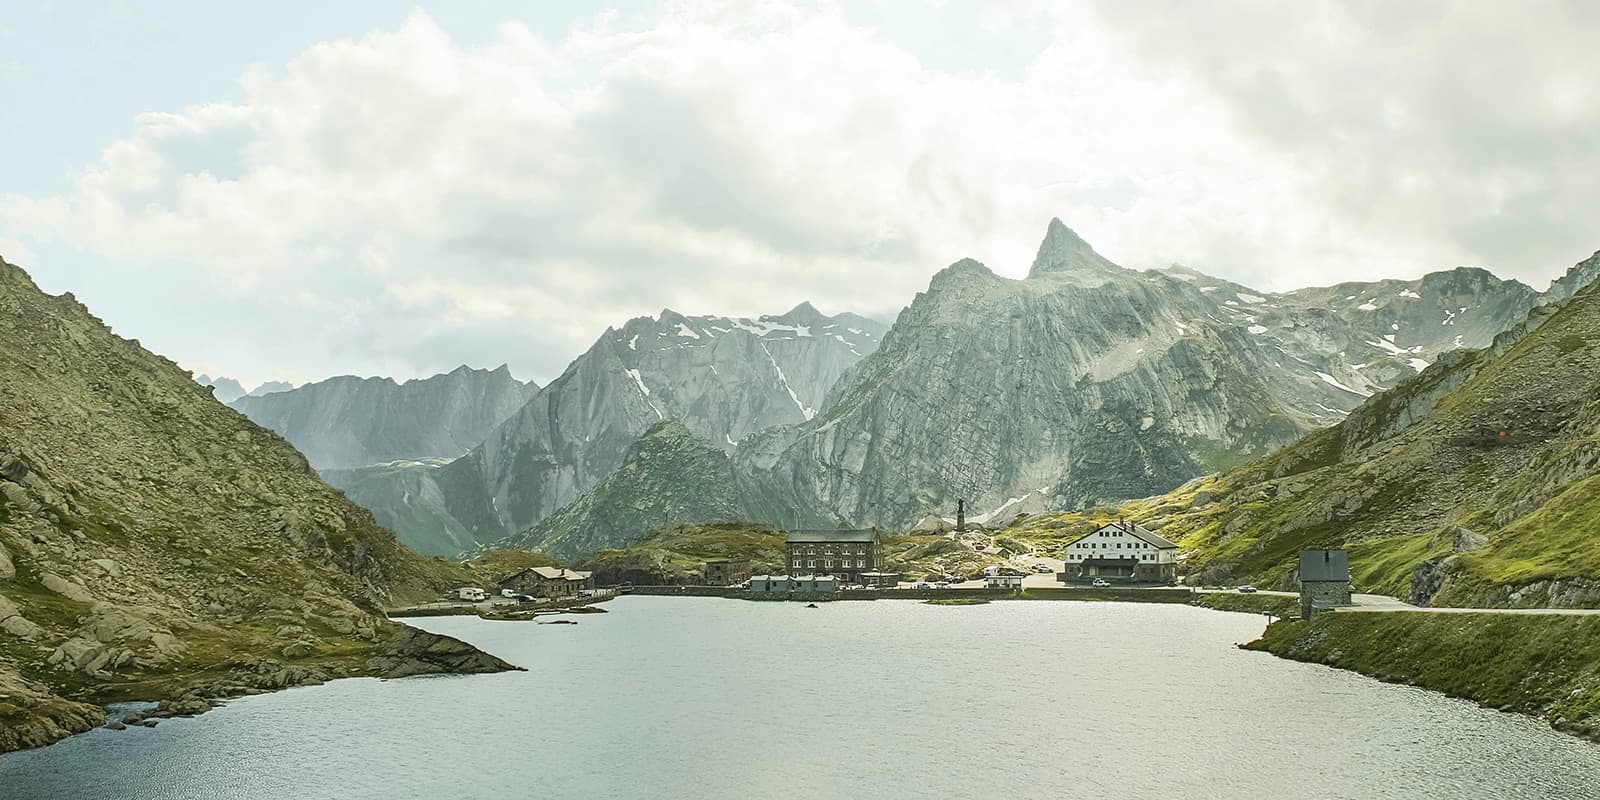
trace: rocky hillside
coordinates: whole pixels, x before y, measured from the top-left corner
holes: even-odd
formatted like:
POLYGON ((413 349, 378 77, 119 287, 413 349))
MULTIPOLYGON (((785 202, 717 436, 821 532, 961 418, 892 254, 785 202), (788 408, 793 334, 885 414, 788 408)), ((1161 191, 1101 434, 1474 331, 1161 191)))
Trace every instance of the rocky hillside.
POLYGON ((1061 223, 1053 219, 1026 280, 1003 278, 976 261, 964 260, 938 273, 887 333, 880 348, 852 371, 817 417, 799 425, 773 429, 742 442, 736 454, 739 467, 793 505, 858 524, 902 527, 966 498, 974 509, 989 509, 1038 491, 1055 508, 1072 508, 1164 492, 1194 477, 1261 456, 1340 419, 1373 392, 1425 369, 1442 352, 1457 346, 1480 346, 1536 302, 1536 292, 1477 270, 1455 270, 1408 282, 1357 284, 1279 295, 1261 294, 1181 268, 1141 272, 1118 268, 1061 223))
POLYGON ((582 356, 467 455, 443 467, 379 468, 329 474, 329 480, 347 489, 406 541, 425 546, 444 538, 490 542, 527 529, 576 498, 622 464, 629 447, 650 426, 665 419, 680 419, 692 434, 725 450, 768 426, 805 422, 825 407, 830 386, 877 347, 883 325, 855 315, 824 316, 806 303, 785 314, 758 318, 690 317, 667 310, 657 317, 633 319, 619 329, 609 329, 582 356))
POLYGON ((1593 285, 1563 302, 1540 307, 1486 350, 1452 352, 1418 376, 1369 400, 1342 422, 1265 459, 1130 507, 1128 512, 1191 550, 1190 564, 1202 581, 1252 580, 1291 587, 1294 552, 1305 546, 1349 546, 1358 590, 1395 594, 1423 604, 1500 606, 1600 606, 1600 300, 1593 285))
POLYGON ((519 410, 539 388, 514 379, 505 365, 493 371, 460 367, 447 374, 399 383, 389 378, 336 377, 290 390, 238 398, 228 403, 260 425, 276 431, 301 451, 318 471, 432 458, 456 458, 481 442, 488 433, 519 410))
POLYGON ((602 481, 575 500, 530 529, 494 544, 495 548, 539 551, 563 560, 585 556, 600 550, 622 548, 640 539, 654 528, 682 521, 706 523, 774 518, 778 511, 760 504, 759 492, 734 473, 731 461, 723 451, 694 436, 684 424, 673 419, 656 423, 628 449, 622 464, 602 481))
POLYGON ((366 512, 320 481, 302 456, 284 440, 223 405, 175 364, 115 335, 69 295, 45 296, 19 268, 0 261, 0 707, 0 750, 40 745, 105 721, 99 703, 134 699, 167 701, 163 713, 192 713, 209 706, 205 699, 354 675, 401 675, 424 671, 504 670, 509 666, 466 645, 389 622, 381 609, 392 602, 433 597, 467 577, 461 568, 406 550, 366 512))

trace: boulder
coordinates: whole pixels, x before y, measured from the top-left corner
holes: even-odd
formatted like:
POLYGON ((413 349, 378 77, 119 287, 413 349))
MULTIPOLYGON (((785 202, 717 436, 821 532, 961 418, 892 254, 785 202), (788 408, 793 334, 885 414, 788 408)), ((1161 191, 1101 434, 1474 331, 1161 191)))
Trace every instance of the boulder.
POLYGON ((76 601, 90 603, 94 602, 95 598, 86 588, 81 585, 62 578, 52 573, 46 573, 41 576, 40 583, 50 591, 76 601))
POLYGON ((9 580, 15 577, 16 572, 14 564, 8 551, 4 545, 0 543, 0 580, 9 580))
POLYGON ((105 574, 112 577, 122 577, 122 570, 115 560, 101 558, 103 559, 93 559, 88 562, 96 567, 105 574))
POLYGON ((1459 526, 1455 529, 1452 548, 1454 553, 1470 552, 1481 549, 1487 545, 1489 539, 1486 535, 1473 531, 1467 528, 1459 526))
POLYGON ((306 641, 297 641, 282 648, 281 653, 284 658, 293 659, 298 659, 307 657, 315 653, 316 648, 313 643, 306 641))
POLYGON ((0 483, 0 500, 26 514, 31 514, 40 511, 42 506, 32 500, 27 491, 20 485, 13 483, 0 483))
POLYGON ((41 628, 22 616, 20 608, 12 601, 4 595, 0 595, 0 629, 13 636, 27 640, 33 640, 39 637, 43 632, 41 628))

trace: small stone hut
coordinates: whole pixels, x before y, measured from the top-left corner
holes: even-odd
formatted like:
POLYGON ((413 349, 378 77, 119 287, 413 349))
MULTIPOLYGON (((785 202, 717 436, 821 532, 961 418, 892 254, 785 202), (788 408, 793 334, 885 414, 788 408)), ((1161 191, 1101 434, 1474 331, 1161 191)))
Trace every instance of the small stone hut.
POLYGON ((1315 614, 1339 606, 1352 605, 1348 552, 1341 549, 1302 550, 1299 555, 1299 569, 1301 612, 1301 619, 1309 619, 1315 614))

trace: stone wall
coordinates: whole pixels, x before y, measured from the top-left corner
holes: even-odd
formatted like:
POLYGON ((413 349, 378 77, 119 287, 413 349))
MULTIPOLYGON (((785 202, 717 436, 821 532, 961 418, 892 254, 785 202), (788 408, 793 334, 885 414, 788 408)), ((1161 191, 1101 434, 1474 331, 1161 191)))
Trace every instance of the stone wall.
POLYGON ((1325 610, 1326 606, 1346 606, 1351 605, 1350 585, 1348 581, 1303 581, 1301 587, 1301 619, 1309 619, 1321 608, 1325 610))

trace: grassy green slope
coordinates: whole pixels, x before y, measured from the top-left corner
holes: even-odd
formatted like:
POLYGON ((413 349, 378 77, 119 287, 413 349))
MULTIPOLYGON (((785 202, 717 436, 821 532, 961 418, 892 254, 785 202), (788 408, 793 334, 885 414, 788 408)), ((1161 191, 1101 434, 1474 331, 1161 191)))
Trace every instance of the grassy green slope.
MULTIPOLYGON (((47 297, 18 268, 0 261, 0 684, 0 694, 33 698, 25 703, 0 703, 0 750, 46 743, 85 724, 72 703, 232 694, 350 675, 380 675, 428 668, 414 659, 432 644, 384 618, 381 608, 394 601, 433 596, 471 573, 404 548, 366 512, 320 481, 302 456, 280 438, 219 403, 175 364, 115 335, 70 296, 47 297)), ((454 667, 501 667, 499 662, 466 649, 449 654, 454 667)))
POLYGON ((1600 740, 1600 616, 1390 613, 1324 614, 1309 622, 1288 619, 1271 625, 1262 638, 1248 647, 1289 658, 1353 670, 1388 681, 1413 684, 1471 700, 1495 708, 1544 716, 1556 728, 1600 740))

